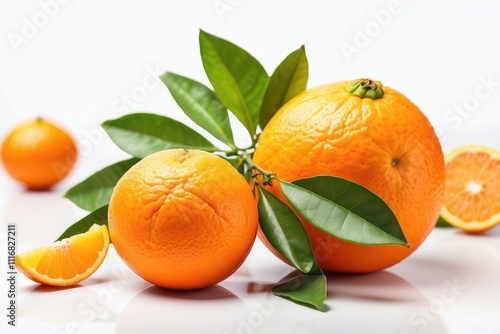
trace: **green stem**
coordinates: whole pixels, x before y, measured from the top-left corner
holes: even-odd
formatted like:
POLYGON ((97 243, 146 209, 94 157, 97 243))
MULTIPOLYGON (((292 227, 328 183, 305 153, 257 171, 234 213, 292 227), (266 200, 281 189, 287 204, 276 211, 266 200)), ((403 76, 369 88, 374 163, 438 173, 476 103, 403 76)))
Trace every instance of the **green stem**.
POLYGON ((348 87, 347 86, 347 91, 352 94, 361 98, 370 98, 374 100, 380 98, 384 97, 384 92, 381 84, 374 81, 368 78, 366 79, 359 79, 352 81, 348 87))
MULTIPOLYGON (((250 154, 244 153, 242 156, 243 161, 246 163, 249 169, 253 169, 257 171, 262 177, 262 181, 263 185, 272 185, 272 179, 276 178, 274 173, 269 172, 261 168, 252 161, 250 154)), ((256 175, 254 175, 254 180, 258 183, 257 178, 256 180, 256 175)))
POLYGON ((251 146, 243 148, 240 148, 235 146, 233 147, 232 145, 231 150, 222 150, 221 152, 225 153, 227 157, 232 156, 236 156, 243 157, 243 155, 251 155, 254 151, 255 149, 251 146))

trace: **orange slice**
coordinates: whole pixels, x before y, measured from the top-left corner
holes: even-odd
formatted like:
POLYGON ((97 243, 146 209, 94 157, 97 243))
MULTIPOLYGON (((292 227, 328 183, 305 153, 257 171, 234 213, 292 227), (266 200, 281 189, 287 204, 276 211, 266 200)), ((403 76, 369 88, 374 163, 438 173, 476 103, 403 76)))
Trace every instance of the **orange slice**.
POLYGON ((445 195, 441 215, 450 224, 467 232, 474 233, 484 232, 500 223, 500 153, 491 147, 478 145, 468 145, 459 147, 451 151, 445 156, 446 172, 446 180, 445 195))
POLYGON ((109 246, 109 235, 106 225, 100 225, 94 224, 88 231, 56 242, 50 245, 44 246, 16 255, 15 262, 20 272, 32 280, 39 283, 55 286, 68 286, 77 284, 92 275, 99 267, 102 263, 107 253, 109 246))

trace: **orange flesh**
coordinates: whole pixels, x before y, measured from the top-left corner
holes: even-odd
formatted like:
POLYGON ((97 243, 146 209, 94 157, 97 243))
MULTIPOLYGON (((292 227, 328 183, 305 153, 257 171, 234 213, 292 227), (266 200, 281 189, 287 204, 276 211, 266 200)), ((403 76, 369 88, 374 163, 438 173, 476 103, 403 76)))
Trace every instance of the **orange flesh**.
POLYGON ((483 152, 465 152, 458 155, 446 165, 447 174, 446 183, 446 189, 444 201, 444 205, 449 213, 459 218, 464 223, 484 222, 500 213, 500 160, 494 158, 488 154, 483 152))
POLYGON ((66 286, 76 284, 87 278, 96 271, 106 256, 109 245, 109 239, 107 239, 107 228, 104 226, 93 228, 89 231, 55 243, 51 245, 38 248, 16 255, 16 264, 19 270, 29 278, 36 282, 56 286, 66 286))

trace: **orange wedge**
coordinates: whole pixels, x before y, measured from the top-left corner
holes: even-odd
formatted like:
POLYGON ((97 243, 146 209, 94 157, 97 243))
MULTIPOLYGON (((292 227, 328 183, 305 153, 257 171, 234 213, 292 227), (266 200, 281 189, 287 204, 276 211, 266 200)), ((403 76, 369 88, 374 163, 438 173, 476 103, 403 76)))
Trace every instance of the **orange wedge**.
POLYGON ((16 255, 15 260, 16 265, 20 272, 32 280, 39 283, 55 286, 68 286, 77 284, 92 275, 99 267, 102 263, 107 253, 110 241, 107 226, 94 224, 88 231, 56 242, 50 245, 44 246, 16 255))
POLYGON ((474 145, 469 145, 456 148, 445 155, 446 173, 446 180, 445 195, 441 215, 448 223, 467 232, 474 233, 481 233, 500 223, 500 152, 488 146, 474 145))

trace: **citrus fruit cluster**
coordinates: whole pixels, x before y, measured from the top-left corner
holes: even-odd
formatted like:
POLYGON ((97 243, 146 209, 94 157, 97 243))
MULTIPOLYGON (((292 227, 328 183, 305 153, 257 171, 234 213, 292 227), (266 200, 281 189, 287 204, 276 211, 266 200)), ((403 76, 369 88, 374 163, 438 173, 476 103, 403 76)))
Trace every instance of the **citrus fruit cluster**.
MULTIPOLYGON (((326 295, 326 277, 323 272, 365 273, 385 269, 405 259, 421 245, 432 230, 440 215, 453 225, 469 232, 485 231, 500 222, 500 153, 483 146, 461 147, 444 157, 439 140, 424 113, 404 95, 378 81, 367 79, 337 82, 307 89, 308 63, 303 46, 291 53, 269 77, 259 62, 244 50, 227 41, 200 31, 200 48, 204 69, 214 90, 191 79, 168 72, 160 77, 174 99, 189 118, 225 145, 217 146, 196 131, 173 119, 155 114, 136 113, 103 123, 103 127, 117 146, 132 157, 104 168, 69 190, 65 196, 90 214, 68 228, 54 244, 18 255, 15 260, 21 271, 37 282, 55 285, 75 284, 94 272, 102 262, 109 244, 107 226, 116 251, 128 266, 146 281, 162 287, 183 290, 207 287, 225 279, 238 269, 249 253, 257 235, 275 255, 298 269, 298 277, 275 286, 272 290, 276 295, 321 309, 326 295), (230 111, 252 138, 250 147, 236 145, 229 119, 230 111)), ((25 181, 32 188, 47 188, 53 182, 25 181)), ((5 157, 13 156, 13 144, 7 144, 5 157)))

